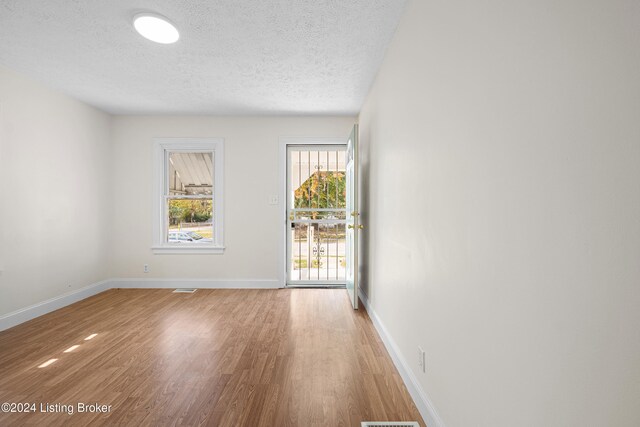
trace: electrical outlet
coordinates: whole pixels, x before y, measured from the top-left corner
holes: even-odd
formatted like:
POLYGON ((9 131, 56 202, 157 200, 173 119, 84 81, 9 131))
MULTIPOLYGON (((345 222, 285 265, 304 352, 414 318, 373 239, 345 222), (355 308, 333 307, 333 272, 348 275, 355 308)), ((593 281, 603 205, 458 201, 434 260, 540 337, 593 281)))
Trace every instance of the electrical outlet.
POLYGON ((418 361, 418 365, 422 372, 426 372, 426 366, 425 353, 423 349, 419 346, 418 345, 417 351, 418 361))
POLYGON ((149 266, 148 264, 144 264, 144 273, 149 273, 149 266))

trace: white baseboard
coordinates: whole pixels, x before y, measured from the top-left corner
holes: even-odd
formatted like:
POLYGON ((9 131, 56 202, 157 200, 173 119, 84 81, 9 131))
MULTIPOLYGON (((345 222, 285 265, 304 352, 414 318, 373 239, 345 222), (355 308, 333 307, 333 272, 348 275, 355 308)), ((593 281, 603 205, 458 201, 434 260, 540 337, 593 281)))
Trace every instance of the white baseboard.
POLYGON ((205 289, 273 289, 282 287, 279 280, 264 280, 260 279, 244 280, 229 279, 223 280, 195 279, 109 279, 89 285, 77 290, 15 311, 4 315, 0 316, 0 332, 43 315, 110 289, 117 288, 180 288, 189 287, 205 289))
POLYGON ((111 279, 109 282, 111 288, 156 288, 167 289, 184 288, 217 289, 272 289, 281 288, 279 280, 257 279, 250 279, 246 280, 232 279, 213 280, 209 279, 184 279, 138 278, 128 279, 124 278, 122 279, 111 279))
POLYGON ((428 427, 445 427, 444 423, 438 414, 434 406, 415 376, 409 365, 385 327, 381 320, 370 305, 367 295, 360 289, 359 294, 361 300, 373 324, 384 344, 403 380, 419 411, 428 427))
POLYGON ((102 292, 110 288, 110 284, 109 280, 105 280, 87 286, 82 288, 50 299, 15 311, 4 315, 0 316, 0 332, 40 316, 64 307, 102 292))

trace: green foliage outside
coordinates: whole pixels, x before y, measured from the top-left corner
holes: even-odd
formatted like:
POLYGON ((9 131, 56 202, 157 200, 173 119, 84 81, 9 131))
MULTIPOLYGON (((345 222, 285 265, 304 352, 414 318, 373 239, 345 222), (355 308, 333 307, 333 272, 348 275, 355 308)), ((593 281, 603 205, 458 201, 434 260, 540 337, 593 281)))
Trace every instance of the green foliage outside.
MULTIPOLYGON (((300 269, 304 269, 308 268, 308 260, 305 258, 294 258, 293 263, 294 261, 294 269, 298 270, 300 269)), ((312 259, 312 268, 318 268, 322 267, 327 258, 322 257, 319 262, 316 258, 312 259)), ((339 257, 338 262, 341 268, 346 267, 346 259, 343 257, 339 257)), ((336 256, 330 256, 329 264, 334 264, 336 256)))
POLYGON ((183 222, 189 222, 193 223, 198 222, 205 222, 212 218, 212 200, 207 200, 177 199, 169 200, 169 207, 168 211, 171 226, 183 222))
MULTIPOLYGON (((327 172, 316 172, 309 177, 294 193, 294 208, 314 208, 323 209, 327 208, 342 209, 346 208, 346 177, 345 172, 327 172)), ((313 219, 316 219, 317 214, 313 213, 313 219)))
MULTIPOLYGON (((294 268, 297 269, 307 268, 308 267, 308 263, 307 259, 294 259, 294 268)), ((319 268, 321 264, 316 259, 312 259, 312 268, 319 268)))
MULTIPOLYGON (((294 207, 298 209, 310 208, 308 214, 311 219, 326 219, 327 212, 317 212, 312 209, 344 209, 346 206, 346 175, 344 171, 318 171, 313 174, 294 191, 294 207)), ((316 237, 323 240, 332 239, 341 239, 345 237, 345 233, 344 226, 337 226, 336 228, 322 227, 318 225, 314 225, 316 232, 316 237)), ((296 240, 305 240, 307 236, 306 226, 300 230, 296 230, 296 240)), ((335 213, 329 213, 330 217, 334 218, 335 213)))

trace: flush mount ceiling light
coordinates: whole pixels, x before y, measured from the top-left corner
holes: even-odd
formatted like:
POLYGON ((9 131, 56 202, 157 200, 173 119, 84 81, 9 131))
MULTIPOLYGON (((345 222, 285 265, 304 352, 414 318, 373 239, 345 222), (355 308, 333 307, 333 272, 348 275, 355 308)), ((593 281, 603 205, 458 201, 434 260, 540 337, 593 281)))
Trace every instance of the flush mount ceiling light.
POLYGON ((179 33, 175 26, 166 18, 158 14, 145 12, 143 13, 136 14, 133 19, 134 27, 139 34, 152 41, 163 44, 169 44, 174 43, 180 38, 179 33))

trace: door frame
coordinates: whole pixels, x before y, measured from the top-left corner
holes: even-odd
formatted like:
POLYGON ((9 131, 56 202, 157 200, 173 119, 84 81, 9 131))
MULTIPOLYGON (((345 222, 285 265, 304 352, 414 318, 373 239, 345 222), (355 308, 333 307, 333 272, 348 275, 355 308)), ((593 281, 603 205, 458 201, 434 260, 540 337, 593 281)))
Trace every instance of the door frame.
POLYGON ((279 283, 282 288, 287 287, 287 224, 287 186, 288 172, 287 168, 288 160, 288 146, 307 145, 311 146, 316 145, 320 146, 335 145, 346 145, 348 138, 340 137, 279 137, 279 214, 281 225, 279 248, 279 283))

